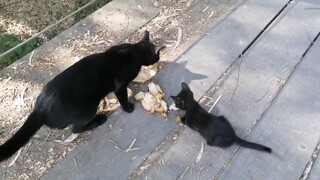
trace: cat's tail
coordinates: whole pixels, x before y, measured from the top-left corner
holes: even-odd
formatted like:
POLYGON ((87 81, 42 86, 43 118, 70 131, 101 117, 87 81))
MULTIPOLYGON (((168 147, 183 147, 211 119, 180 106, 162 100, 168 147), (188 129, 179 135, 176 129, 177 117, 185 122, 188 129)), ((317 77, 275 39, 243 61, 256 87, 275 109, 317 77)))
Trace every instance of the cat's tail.
POLYGON ((244 140, 237 136, 235 136, 235 143, 239 144, 241 146, 248 148, 257 150, 262 151, 264 151, 270 153, 272 152, 272 149, 263 145, 258 144, 246 141, 247 140, 244 140))
POLYGON ((5 160, 7 159, 15 153, 23 146, 27 143, 32 136, 40 129, 43 124, 40 115, 36 112, 32 112, 27 119, 20 129, 8 140, 2 145, 0 147, 0 162, 5 160))

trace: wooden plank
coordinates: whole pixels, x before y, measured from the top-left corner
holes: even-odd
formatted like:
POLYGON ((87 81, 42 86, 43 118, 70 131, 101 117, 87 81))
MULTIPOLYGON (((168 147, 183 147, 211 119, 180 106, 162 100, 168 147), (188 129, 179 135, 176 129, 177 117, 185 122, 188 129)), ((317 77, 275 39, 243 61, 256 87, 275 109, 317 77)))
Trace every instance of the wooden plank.
MULTIPOLYGON (((153 117, 147 116, 140 106, 136 106, 136 110, 132 114, 128 114, 118 111, 112 115, 108 123, 94 131, 93 134, 86 143, 83 143, 66 157, 62 162, 49 172, 45 179, 51 179, 55 178, 62 179, 75 179, 88 178, 93 179, 101 177, 108 179, 125 179, 150 153, 167 135, 175 125, 175 121, 169 121, 165 123, 162 118, 158 116, 153 117), (107 138, 110 138, 117 142, 124 148, 130 145, 135 137, 137 140, 134 146, 142 149, 129 153, 121 154, 107 138), (77 159, 77 169, 74 164, 74 159, 77 159), (107 128, 111 122, 113 129, 107 128), (118 129, 122 129, 121 133, 118 129), (81 157, 81 162, 78 158, 81 157)), ((164 88, 165 94, 174 94, 180 89, 178 85, 181 80, 183 80, 190 84, 194 88, 197 95, 204 94, 207 89, 217 80, 223 70, 219 72, 211 70, 222 64, 225 70, 235 58, 243 49, 247 45, 235 42, 226 35, 221 35, 222 29, 227 27, 234 30, 232 27, 240 27, 239 22, 233 26, 229 24, 232 19, 221 24, 222 27, 218 27, 208 32, 210 33, 204 37, 184 55, 175 62, 169 64, 157 74, 153 81, 160 84, 164 88), (217 42, 212 40, 213 37, 230 42, 229 47, 232 47, 232 51, 226 53, 222 50, 212 51, 209 47, 218 47, 217 42), (214 57, 221 52, 229 56, 219 59, 218 64, 212 62, 214 57), (198 58, 200 53, 203 57, 200 64, 198 58)), ((270 4, 270 9, 266 9, 267 19, 265 15, 257 16, 261 18, 257 26, 262 28, 267 24, 277 10, 281 9, 284 3, 275 2, 270 4)), ((245 36, 243 38, 253 39, 261 30, 248 26, 248 33, 240 34, 245 36)), ((252 18, 246 19, 242 17, 238 21, 245 22, 252 22, 252 18)), ((237 14, 230 16, 235 19, 237 14)), ((252 11, 257 9, 255 6, 252 11)), ((245 41, 249 44, 250 40, 245 41)), ((232 38, 240 38, 236 36, 232 38)), ((265 9, 261 7, 260 10, 265 9)))
MULTIPOLYGON (((231 179, 235 177, 239 179, 299 179, 320 139, 320 116, 319 112, 320 104, 320 99, 318 92, 320 85, 320 65, 319 61, 320 55, 320 39, 318 39, 308 54, 307 54, 283 88, 278 97, 274 100, 273 104, 263 116, 259 123, 254 129, 250 135, 248 140, 257 141, 263 137, 263 142, 273 147, 274 153, 270 155, 266 155, 261 153, 253 153, 246 149, 241 148, 219 179, 231 179)), ((310 7, 312 1, 306 2, 298 2, 296 12, 299 10, 303 11, 303 7, 310 7)))
MULTIPOLYGON (((243 34, 253 34, 245 32, 252 32, 252 23, 263 27, 261 22, 269 12, 271 18, 278 12, 275 10, 280 10, 285 3, 271 4, 267 5, 265 2, 255 1, 248 1, 242 6, 241 6, 216 27, 209 31, 209 37, 204 38, 184 55, 181 58, 182 61, 187 61, 187 69, 196 68, 200 70, 191 71, 201 74, 206 74, 201 71, 213 70, 209 77, 219 77, 225 70, 225 66, 230 66, 230 60, 238 56, 232 51, 238 51, 240 54, 246 46, 239 46, 243 34), (200 58, 206 62, 210 59, 214 59, 211 64, 199 62, 195 64, 190 62, 200 58), (241 20, 246 14, 252 14, 249 18, 239 26, 241 20), (263 13, 263 17, 258 15, 263 13), (236 24, 231 28, 232 24, 236 24), (258 16, 253 16, 254 13, 258 16), (251 18, 256 17, 256 19, 251 18)), ((149 162, 156 167, 159 167, 159 162, 164 161, 165 165, 160 168, 160 174, 158 168, 151 168, 151 166, 142 174, 132 177, 143 179, 147 177, 152 179, 157 177, 161 179, 166 179, 174 177, 178 177, 189 167, 193 166, 193 171, 189 170, 183 177, 193 179, 197 177, 198 173, 202 167, 206 166, 207 168, 203 169, 201 178, 209 178, 218 173, 220 169, 226 161, 232 154, 232 149, 223 150, 216 148, 205 146, 205 151, 203 155, 203 159, 197 164, 193 163, 200 149, 200 145, 203 140, 198 134, 188 129, 181 131, 179 141, 167 143, 158 151, 144 164, 140 167, 146 167, 149 162)), ((191 88, 195 91, 196 100, 204 94, 197 94, 202 89, 209 88, 205 84, 213 85, 208 81, 203 81, 201 78, 199 87, 191 84, 191 88)), ((252 53, 245 57, 250 57, 249 63, 253 64, 259 55, 251 58, 252 53)), ((232 85, 222 87, 222 90, 234 89, 234 82, 232 78, 232 85)), ((309 40, 306 38, 303 45, 307 48, 309 40)), ((296 56, 304 50, 301 50, 290 56, 296 56)), ((256 97, 252 97, 250 101, 258 99, 256 97)), ((230 76, 237 75, 237 70, 230 76)), ((244 109, 241 109, 235 113, 238 114, 244 109)), ((272 72, 271 66, 267 71, 272 72)), ((256 93, 255 96, 261 97, 261 95, 256 93)), ((225 107, 230 105, 224 102, 225 107)), ((260 30, 254 28, 256 33, 260 30)), ((260 48, 261 44, 256 46, 256 48, 260 48)), ((245 42, 251 42, 247 38, 245 42)), ((239 92, 237 99, 241 96, 239 92)), ((263 51, 268 49, 264 47, 263 51)), ((297 62, 297 61, 291 65, 293 66, 297 62)), ((199 81, 198 79, 191 82, 199 81)), ((243 85, 242 89, 246 88, 243 85)), ((255 34, 251 39, 257 35, 255 34)), ((228 116, 231 112, 227 113, 228 116)), ((287 24, 283 24, 285 27, 287 24)), ((272 52, 274 50, 268 50, 272 52)), ((264 25, 268 23, 267 21, 264 25)), ((178 89, 175 93, 179 91, 178 89)), ((229 99, 231 94, 230 92, 229 99)))
POLYGON ((315 162, 314 163, 310 173, 308 177, 309 180, 319 180, 320 178, 320 164, 319 149, 318 152, 318 156, 315 162))
MULTIPOLYGON (((176 2, 169 0, 164 0, 155 5, 153 1, 147 0, 114 0, 108 4, 38 48, 34 52, 32 59, 33 67, 28 66, 29 54, 5 69, 0 71, 0 109, 2 110, 0 114, 0 121, 9 122, 14 122, 15 124, 1 122, 1 125, 12 126, 0 128, 5 131, 1 138, 2 144, 6 135, 14 133, 9 129, 16 130, 20 126, 30 112, 33 103, 40 92, 43 86, 57 74, 81 58, 89 54, 104 51, 112 45, 117 44, 122 41, 156 16, 165 8, 169 7, 176 2), (26 89, 24 96, 28 99, 23 106, 12 106, 15 97, 14 92, 20 92, 24 89, 26 89)), ((49 130, 44 127, 36 134, 43 140, 30 141, 31 145, 25 146, 21 154, 14 165, 5 169, 5 174, 7 179, 14 179, 27 176, 31 179, 36 179, 42 174, 56 164, 52 159, 59 160, 64 157, 66 152, 70 151, 70 146, 64 146, 44 137, 57 137, 57 139, 70 136, 70 130, 60 131, 49 130), (25 152, 29 155, 24 156, 25 152), (31 165, 38 164, 35 166, 31 165)))

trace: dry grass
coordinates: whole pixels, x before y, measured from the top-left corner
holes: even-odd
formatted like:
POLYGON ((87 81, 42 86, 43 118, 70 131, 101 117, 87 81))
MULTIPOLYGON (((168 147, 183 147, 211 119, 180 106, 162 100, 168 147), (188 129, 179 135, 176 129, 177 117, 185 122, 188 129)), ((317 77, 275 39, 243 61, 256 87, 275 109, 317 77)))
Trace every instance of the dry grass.
MULTIPOLYGON (((0 0, 0 29, 7 33, 19 36, 22 40, 26 40, 38 32, 74 11, 78 6, 78 0, 65 0, 61 1, 57 0, 28 0, 30 1, 22 0, 0 0)), ((72 22, 68 22, 66 25, 72 22)))

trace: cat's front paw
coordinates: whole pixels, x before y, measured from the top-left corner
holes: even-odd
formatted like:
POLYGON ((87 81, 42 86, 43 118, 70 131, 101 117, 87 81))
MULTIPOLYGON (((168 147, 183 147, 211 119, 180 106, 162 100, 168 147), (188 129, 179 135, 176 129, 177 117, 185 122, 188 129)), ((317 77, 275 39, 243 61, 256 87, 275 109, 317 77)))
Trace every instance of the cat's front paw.
POLYGON ((122 106, 123 110, 129 113, 133 112, 134 108, 134 104, 133 104, 129 102, 124 106, 122 106))

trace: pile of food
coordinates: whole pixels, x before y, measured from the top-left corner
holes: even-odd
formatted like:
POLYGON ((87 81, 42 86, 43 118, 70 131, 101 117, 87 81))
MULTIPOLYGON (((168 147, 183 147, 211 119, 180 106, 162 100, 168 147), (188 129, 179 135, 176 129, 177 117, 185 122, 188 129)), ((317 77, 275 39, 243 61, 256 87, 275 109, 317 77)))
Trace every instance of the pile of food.
POLYGON ((159 113, 164 117, 167 119, 168 115, 168 108, 166 102, 162 99, 164 99, 165 95, 159 85, 152 82, 148 84, 148 90, 147 92, 143 92, 141 91, 136 94, 135 97, 136 100, 141 102, 142 105, 144 109, 148 111, 150 114, 159 113))

